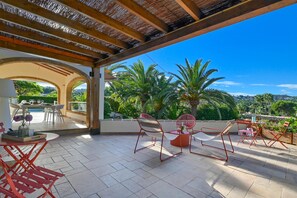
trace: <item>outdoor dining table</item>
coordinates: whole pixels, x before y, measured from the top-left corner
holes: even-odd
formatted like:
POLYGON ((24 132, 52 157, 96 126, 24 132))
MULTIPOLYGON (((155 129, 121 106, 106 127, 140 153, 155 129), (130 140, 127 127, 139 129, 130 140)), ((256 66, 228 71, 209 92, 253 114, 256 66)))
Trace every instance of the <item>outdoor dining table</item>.
MULTIPOLYGON (((35 168, 34 162, 40 154, 44 149, 48 142, 49 141, 53 140, 59 137, 59 135, 54 133, 43 133, 46 134, 46 138, 24 142, 10 140, 6 139, 0 138, 0 146, 2 146, 7 153, 15 160, 14 164, 10 167, 9 171, 14 173, 15 174, 21 170, 22 169, 27 170, 30 168, 35 168)), ((0 178, 0 179, 3 178, 3 174, 0 178)))
POLYGON ((26 109, 31 108, 51 108, 52 110, 53 116, 52 123, 54 126, 55 122, 55 112, 57 105, 40 104, 39 104, 19 104, 19 107, 22 109, 23 115, 24 118, 25 116, 26 109))
POLYGON ((0 156, 2 165, 5 170, 3 174, 0 177, 1 182, 0 193, 4 193, 4 195, 8 196, 25 197, 19 194, 22 192, 25 193, 30 193, 34 192, 34 189, 38 189, 42 188, 46 191, 39 197, 44 197, 49 194, 51 197, 55 197, 51 191, 51 189, 57 179, 64 176, 64 174, 48 169, 35 165, 34 163, 49 141, 53 140, 59 137, 59 135, 54 133, 43 133, 46 134, 46 138, 29 141, 25 142, 15 141, 2 138, 2 134, 0 140, 0 144, 4 149, 14 160, 14 164, 9 165, 3 160, 3 156, 0 156), (15 180, 14 189, 11 187, 13 180, 15 180), (10 186, 11 191, 7 190, 7 185, 11 185, 10 186), (22 191, 17 193, 16 188, 22 191), (18 183, 18 179, 20 183, 18 183))

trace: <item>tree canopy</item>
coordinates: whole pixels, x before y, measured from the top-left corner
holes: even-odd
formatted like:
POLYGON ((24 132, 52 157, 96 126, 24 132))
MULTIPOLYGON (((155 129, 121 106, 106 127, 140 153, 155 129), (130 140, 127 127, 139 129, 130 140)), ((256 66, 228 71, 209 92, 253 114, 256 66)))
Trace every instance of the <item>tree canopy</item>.
POLYGON ((37 84, 36 82, 26 81, 15 80, 14 83, 17 94, 18 95, 20 96, 21 95, 27 96, 32 95, 41 95, 39 94, 43 93, 43 87, 37 84))

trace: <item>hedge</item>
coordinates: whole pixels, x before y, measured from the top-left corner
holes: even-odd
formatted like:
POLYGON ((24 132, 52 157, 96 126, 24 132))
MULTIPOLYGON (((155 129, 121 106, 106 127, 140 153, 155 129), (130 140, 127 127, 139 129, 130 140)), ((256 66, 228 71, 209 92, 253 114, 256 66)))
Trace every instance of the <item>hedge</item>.
POLYGON ((43 100, 44 103, 52 103, 53 105, 54 101, 57 101, 57 97, 53 97, 39 96, 19 96, 18 99, 19 104, 22 100, 25 100, 29 102, 31 100, 36 100, 34 101, 41 100, 39 101, 43 100))

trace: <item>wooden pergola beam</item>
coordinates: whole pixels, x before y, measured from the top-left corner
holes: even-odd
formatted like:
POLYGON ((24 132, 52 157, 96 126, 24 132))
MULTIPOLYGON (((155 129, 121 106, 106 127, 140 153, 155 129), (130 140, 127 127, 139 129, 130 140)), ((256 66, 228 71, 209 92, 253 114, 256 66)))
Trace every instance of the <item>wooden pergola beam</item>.
POLYGON ((148 11, 144 8, 139 5, 132 0, 117 0, 116 3, 117 3, 126 9, 133 14, 140 18, 147 23, 159 30, 165 33, 167 33, 169 30, 168 25, 161 20, 157 17, 148 11))
POLYGON ((81 14, 86 16, 92 19, 113 29, 118 31, 123 34, 124 34, 129 37, 137 40, 141 42, 145 42, 145 36, 142 34, 131 28, 104 14, 103 14, 96 10, 76 0, 55 0, 58 2, 80 13, 81 14))
POLYGON ((60 29, 54 29, 50 27, 41 24, 35 21, 30 20, 14 14, 12 14, 8 12, 1 11, 0 14, 0 19, 22 26, 26 28, 29 28, 35 31, 46 34, 52 35, 52 36, 67 40, 96 49, 107 53, 112 54, 116 53, 116 51, 112 49, 98 43, 93 42, 87 39, 84 39, 74 35, 67 33, 60 29))
POLYGON ((238 22, 260 15, 289 5, 293 4, 297 2, 297 0, 257 0, 249 0, 234 6, 225 10, 204 18, 192 24, 176 30, 171 32, 164 36, 146 43, 137 47, 127 50, 123 52, 107 58, 100 60, 96 62, 96 66, 99 67, 105 66, 130 58, 154 50, 191 38, 195 37, 220 28, 225 27, 238 22))
POLYGON ((4 32, 10 35, 12 35, 28 39, 35 42, 40 43, 47 44, 54 47, 61 48, 61 49, 73 52, 91 57, 96 58, 103 58, 102 54, 76 46, 72 44, 59 41, 59 40, 48 37, 41 36, 41 35, 34 32, 24 31, 20 29, 8 26, 2 23, 0 23, 0 32, 4 32))
POLYGON ((77 55, 76 55, 63 51, 35 44, 28 43, 23 41, 6 37, 2 36, 0 36, 0 48, 4 48, 36 55, 38 55, 55 59, 69 62, 81 64, 82 66, 86 66, 93 67, 93 59, 88 57, 77 55))
POLYGON ((74 30, 76 30, 100 40, 122 48, 129 48, 128 44, 122 41, 115 38, 111 37, 92 28, 92 29, 85 26, 78 22, 79 21, 74 21, 65 17, 64 17, 46 9, 32 3, 30 3, 26 0, 19 0, 15 1, 7 0, 0 0, 3 2, 8 5, 21 9, 34 14, 36 15, 55 22, 66 26, 74 30))
POLYGON ((191 0, 176 0, 177 3, 191 16, 194 20, 198 21, 201 17, 202 14, 200 10, 195 3, 191 0))

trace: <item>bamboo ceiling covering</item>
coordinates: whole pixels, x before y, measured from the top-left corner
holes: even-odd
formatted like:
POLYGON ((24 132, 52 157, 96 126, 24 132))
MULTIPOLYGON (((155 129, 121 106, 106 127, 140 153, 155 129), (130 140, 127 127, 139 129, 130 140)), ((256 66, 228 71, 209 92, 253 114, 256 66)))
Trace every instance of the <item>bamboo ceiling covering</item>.
POLYGON ((175 43, 246 19, 296 3, 297 0, 0 0, 0 48, 4 48, 75 63, 91 67, 101 67, 175 43))

